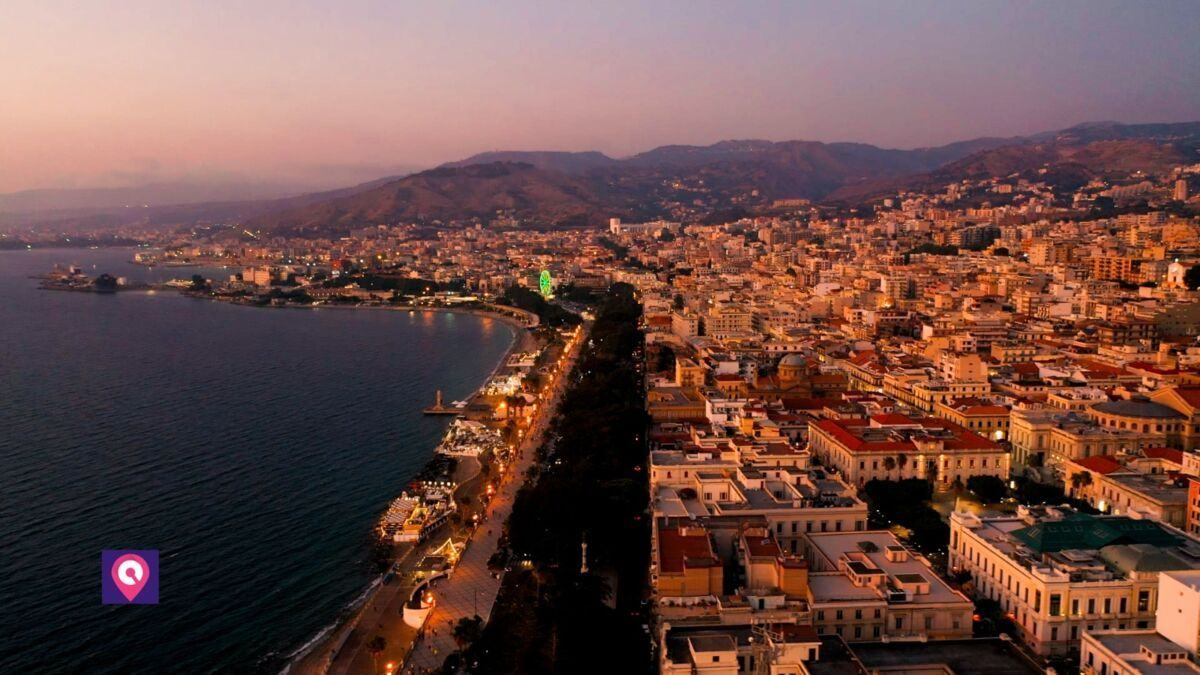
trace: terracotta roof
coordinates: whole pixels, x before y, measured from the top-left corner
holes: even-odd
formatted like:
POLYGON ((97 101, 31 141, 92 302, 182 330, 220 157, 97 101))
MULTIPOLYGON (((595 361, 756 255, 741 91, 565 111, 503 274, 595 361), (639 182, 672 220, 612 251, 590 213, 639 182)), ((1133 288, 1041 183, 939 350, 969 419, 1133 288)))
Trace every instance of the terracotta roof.
POLYGON ((1143 450, 1144 455, 1149 458, 1162 459, 1173 462, 1181 465, 1183 461, 1183 452, 1177 449, 1162 447, 1156 448, 1147 448, 1143 450))
POLYGON ((1091 456, 1073 460, 1075 464, 1091 472, 1105 475, 1119 471, 1124 469, 1124 466, 1114 458, 1110 456, 1091 456))
POLYGON ((1200 387, 1196 386, 1190 386, 1186 387, 1176 387, 1176 394, 1192 407, 1200 407, 1200 387))
POLYGON ((782 553, 780 548, 769 532, 766 537, 758 536, 746 536, 744 539, 747 551, 751 557, 766 557, 777 558, 782 553))
POLYGON ((893 426, 898 425, 911 425, 917 423, 913 419, 905 415, 892 413, 890 414, 886 413, 884 414, 878 414, 871 417, 873 421, 881 425, 893 426))
MULTIPOLYGON (((855 419, 826 419, 809 424, 827 433, 852 452, 904 452, 916 450, 916 445, 911 439, 894 437, 883 440, 865 440, 861 435, 867 431, 868 421, 855 419)), ((903 424, 918 424, 925 430, 942 430, 948 433, 941 440, 946 450, 986 450, 999 449, 999 445, 950 421, 936 418, 911 419, 900 415, 878 415, 872 418, 878 422, 882 418, 899 418, 904 420, 903 424)))
POLYGON ((713 551, 707 530, 697 527, 672 527, 659 530, 659 556, 660 572, 670 574, 682 574, 687 566, 692 568, 718 566, 720 563, 713 551))

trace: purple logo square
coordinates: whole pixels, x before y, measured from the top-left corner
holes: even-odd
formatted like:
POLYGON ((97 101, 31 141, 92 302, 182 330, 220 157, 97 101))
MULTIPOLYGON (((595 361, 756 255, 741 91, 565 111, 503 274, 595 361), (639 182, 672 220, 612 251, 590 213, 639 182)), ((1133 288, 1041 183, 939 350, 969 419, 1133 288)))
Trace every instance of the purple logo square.
POLYGON ((102 604, 159 604, 159 552, 155 550, 103 550, 101 554, 102 604))

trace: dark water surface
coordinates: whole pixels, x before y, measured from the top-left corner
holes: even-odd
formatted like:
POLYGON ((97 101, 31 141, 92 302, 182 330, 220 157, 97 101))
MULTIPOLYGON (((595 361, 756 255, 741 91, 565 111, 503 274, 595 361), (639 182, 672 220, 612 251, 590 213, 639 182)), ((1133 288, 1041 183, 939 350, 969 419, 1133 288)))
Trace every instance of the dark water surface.
MULTIPOLYGON (((39 291, 30 275, 44 273, 56 263, 80 263, 88 274, 106 272, 146 280, 191 276, 196 268, 148 270, 128 264, 131 250, 0 251, 0 672, 268 672, 280 669, 290 653, 311 638, 363 590, 371 577, 366 562, 374 520, 431 454, 446 421, 419 415, 440 387, 452 401, 478 387, 513 340, 512 329, 496 321, 461 315, 327 309, 279 310, 238 307, 165 293, 94 294, 39 291), (101 606, 99 556, 104 548, 160 549, 160 606, 101 606)), ((209 276, 227 276, 228 270, 199 270, 209 276)))

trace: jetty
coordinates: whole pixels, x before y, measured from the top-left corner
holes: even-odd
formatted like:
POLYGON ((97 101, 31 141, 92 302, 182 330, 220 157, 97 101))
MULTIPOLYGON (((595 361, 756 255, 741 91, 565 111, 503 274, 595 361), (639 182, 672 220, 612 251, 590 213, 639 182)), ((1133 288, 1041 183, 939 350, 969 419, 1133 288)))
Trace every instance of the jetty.
POLYGON ((463 412, 462 408, 454 406, 445 406, 443 400, 443 395, 441 390, 437 390, 434 405, 427 407, 423 409, 423 414, 428 415, 459 415, 463 412))

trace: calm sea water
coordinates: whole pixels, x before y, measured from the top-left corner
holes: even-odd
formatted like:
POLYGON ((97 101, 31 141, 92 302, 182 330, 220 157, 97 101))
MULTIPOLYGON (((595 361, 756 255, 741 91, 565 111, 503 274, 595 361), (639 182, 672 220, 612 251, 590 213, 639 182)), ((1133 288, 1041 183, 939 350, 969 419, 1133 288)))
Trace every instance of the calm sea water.
POLYGON ((419 415, 440 387, 452 401, 474 390, 497 363, 513 338, 511 329, 496 321, 460 315, 348 310, 277 310, 237 307, 164 293, 91 294, 39 291, 30 277, 63 262, 146 280, 192 275, 196 269, 148 270, 127 264, 130 250, 0 252, 0 672, 277 672, 291 652, 310 639, 367 586, 371 527, 382 510, 428 458, 446 422, 419 415), (161 556, 160 606, 101 606, 99 553, 104 548, 158 548, 161 556))

